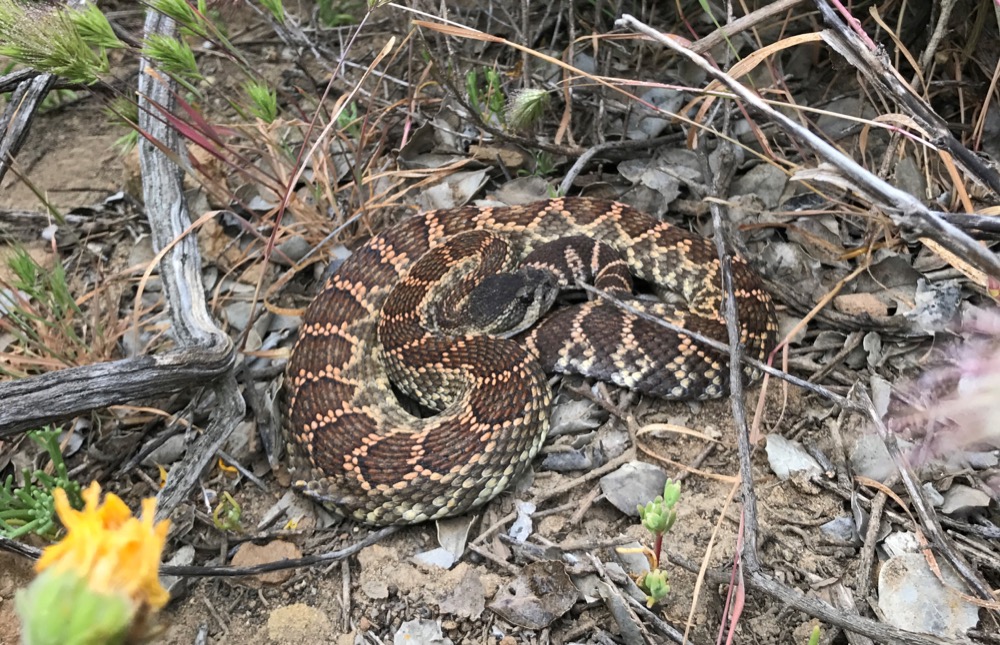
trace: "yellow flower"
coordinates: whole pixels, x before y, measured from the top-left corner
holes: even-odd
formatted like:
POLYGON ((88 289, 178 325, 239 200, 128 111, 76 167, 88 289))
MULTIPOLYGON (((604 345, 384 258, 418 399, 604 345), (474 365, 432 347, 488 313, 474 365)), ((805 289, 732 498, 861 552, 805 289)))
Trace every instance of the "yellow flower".
POLYGON ((55 508, 67 532, 61 541, 45 549, 35 568, 40 573, 49 569, 59 572, 72 572, 84 579, 91 590, 101 594, 118 594, 126 596, 136 607, 156 611, 167 603, 169 595, 159 582, 158 573, 161 555, 169 528, 169 521, 165 520, 154 524, 155 498, 143 500, 141 517, 135 518, 122 500, 114 494, 107 494, 103 504, 99 504, 101 489, 97 482, 93 482, 82 494, 86 506, 81 512, 71 508, 64 490, 58 488, 54 493, 55 508))

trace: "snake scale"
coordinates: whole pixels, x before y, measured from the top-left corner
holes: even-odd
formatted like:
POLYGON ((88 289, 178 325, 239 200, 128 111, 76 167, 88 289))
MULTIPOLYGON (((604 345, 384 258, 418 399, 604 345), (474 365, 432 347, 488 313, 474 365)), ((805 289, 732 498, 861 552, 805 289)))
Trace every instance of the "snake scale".
MULTIPOLYGON (((546 439, 551 396, 545 372, 580 373, 668 399, 702 399, 723 396, 728 388, 727 358, 693 340, 596 300, 554 310, 528 331, 517 320, 497 323, 501 338, 481 333, 492 324, 479 311, 502 309, 512 301, 515 317, 538 318, 551 303, 550 287, 585 280, 623 297, 632 297, 631 275, 667 301, 641 307, 689 330, 726 342, 720 264, 712 242, 617 202, 575 196, 512 207, 466 207, 428 212, 409 218, 370 239, 339 267, 308 308, 285 375, 285 423, 294 486, 339 514, 373 525, 407 524, 459 514, 491 500, 525 470, 546 439), (400 402, 396 389, 437 414, 418 416, 400 402)), ((777 340, 774 305, 748 263, 736 256, 732 265, 739 320, 747 354, 762 360, 777 340)))

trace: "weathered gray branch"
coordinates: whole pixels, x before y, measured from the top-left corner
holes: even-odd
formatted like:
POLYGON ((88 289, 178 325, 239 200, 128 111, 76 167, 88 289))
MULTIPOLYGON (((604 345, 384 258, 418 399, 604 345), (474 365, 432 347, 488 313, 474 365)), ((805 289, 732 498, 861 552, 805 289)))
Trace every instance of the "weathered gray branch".
POLYGON ((0 383, 0 438, 62 420, 87 411, 139 400, 147 400, 183 391, 214 380, 232 369, 232 355, 212 350, 189 349, 156 356, 145 356, 54 371, 35 377, 0 383))
MULTIPOLYGON (((99 408, 211 386, 215 394, 209 426, 189 449, 184 460, 170 471, 166 485, 161 491, 157 514, 167 517, 188 492, 246 410, 232 370, 236 358, 232 340, 215 325, 207 307, 201 277, 202 266, 196 238, 188 232, 191 222, 182 190, 182 171, 151 140, 172 150, 180 159, 187 157, 184 142, 157 110, 174 108, 175 87, 162 76, 145 73, 147 61, 143 61, 139 82, 139 128, 146 137, 139 145, 145 204, 155 250, 170 248, 161 261, 159 274, 166 298, 176 350, 157 356, 136 357, 114 362, 66 369, 41 376, 0 384, 0 437, 99 408)), ((174 22, 154 11, 148 11, 145 33, 174 34, 174 22)))
POLYGON ((19 83, 13 92, 0 119, 0 182, 2 180, 27 137, 33 116, 57 78, 53 75, 44 73, 19 83))
MULTIPOLYGON (((175 152, 180 159, 186 158, 186 146, 179 134, 158 113, 159 108, 174 111, 176 85, 164 76, 145 73, 148 61, 142 59, 139 81, 139 129, 144 135, 139 144, 140 164, 143 181, 144 200, 151 229, 154 248, 158 251, 174 244, 161 261, 160 274, 169 307, 172 334, 181 348, 202 348, 205 352, 232 359, 234 349, 230 338, 217 327, 207 308, 202 281, 202 265, 196 237, 188 232, 191 222, 182 188, 183 172, 151 141, 155 141, 175 152)), ((160 491, 157 517, 166 517, 185 498, 215 454, 243 416, 245 405, 234 377, 230 373, 213 386, 216 398, 210 421, 204 432, 186 452, 184 460, 171 470, 165 487, 160 491)), ((156 33, 172 37, 176 29, 172 20, 150 9, 145 24, 146 37, 156 33)))

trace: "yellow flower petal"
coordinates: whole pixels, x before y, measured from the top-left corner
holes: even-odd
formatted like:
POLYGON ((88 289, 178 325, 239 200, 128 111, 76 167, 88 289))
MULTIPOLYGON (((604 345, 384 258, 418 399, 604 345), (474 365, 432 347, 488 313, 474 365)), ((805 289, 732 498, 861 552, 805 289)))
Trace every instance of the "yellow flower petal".
POLYGON ((52 567, 59 571, 74 571, 86 579, 89 587, 100 593, 117 593, 126 596, 135 604, 155 611, 165 605, 169 596, 159 583, 158 574, 160 559, 169 529, 169 521, 154 522, 156 501, 152 498, 143 501, 141 517, 133 517, 128 507, 118 496, 108 493, 101 505, 99 483, 93 482, 82 494, 85 504, 83 511, 77 511, 70 506, 65 492, 60 489, 54 491, 55 508, 67 532, 63 540, 45 549, 35 568, 40 572, 52 567))

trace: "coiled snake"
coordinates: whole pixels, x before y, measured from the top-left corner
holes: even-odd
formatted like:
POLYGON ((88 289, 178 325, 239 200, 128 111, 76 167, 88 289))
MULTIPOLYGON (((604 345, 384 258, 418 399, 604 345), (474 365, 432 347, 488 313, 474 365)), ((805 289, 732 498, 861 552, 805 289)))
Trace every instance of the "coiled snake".
MULTIPOLYGON (((285 384, 286 428, 294 486, 338 513, 374 525, 413 523, 462 513, 493 498, 524 471, 546 438, 551 397, 545 371, 580 373, 665 398, 702 399, 723 396, 728 387, 727 357, 597 299, 549 313, 533 330, 521 331, 551 304, 557 283, 587 280, 624 297, 631 297, 630 272, 659 294, 672 293, 681 304, 644 304, 643 308, 685 328, 726 342, 719 261, 712 242, 619 203, 586 198, 565 198, 512 207, 470 207, 428 212, 408 219, 369 240, 341 265, 309 307, 287 369, 285 384), (438 414, 422 418, 410 413, 397 396, 394 387, 438 414), (483 329, 509 336, 519 332, 521 342, 481 334, 483 329)), ((752 269, 738 256, 733 262, 734 291, 746 354, 761 360, 777 340, 774 307, 752 269)))

